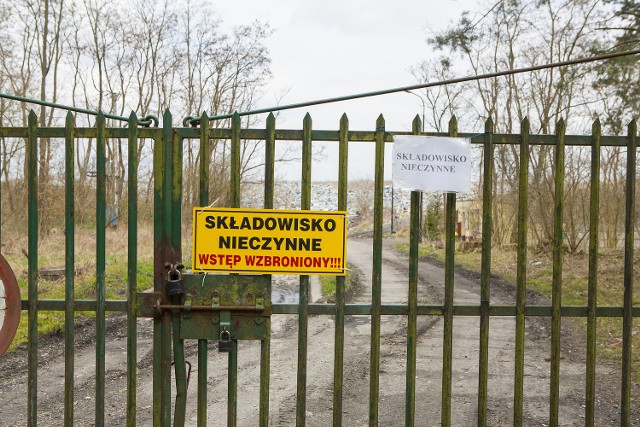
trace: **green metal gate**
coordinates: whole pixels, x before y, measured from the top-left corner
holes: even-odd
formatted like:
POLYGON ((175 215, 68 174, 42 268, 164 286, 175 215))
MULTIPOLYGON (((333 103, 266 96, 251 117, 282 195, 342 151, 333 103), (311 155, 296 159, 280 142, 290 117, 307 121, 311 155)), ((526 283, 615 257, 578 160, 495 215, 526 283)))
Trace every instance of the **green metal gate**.
MULTIPOLYGON (((74 425, 74 311, 94 312, 96 317, 96 349, 95 426, 109 425, 105 417, 105 319, 109 311, 127 313, 127 425, 135 425, 139 400, 136 396, 137 359, 136 320, 139 316, 153 317, 153 425, 185 424, 186 372, 183 350, 185 329, 204 313, 210 321, 207 334, 192 333, 198 341, 197 425, 207 425, 207 380, 212 357, 208 354, 207 339, 217 335, 223 322, 239 325, 248 319, 264 329, 259 333, 251 330, 234 338, 261 339, 259 424, 269 424, 270 316, 298 314, 298 343, 296 425, 306 425, 307 362, 308 319, 311 314, 335 317, 335 349, 333 371, 333 425, 342 425, 344 388, 349 386, 343 381, 345 316, 364 316, 370 319, 371 335, 369 382, 369 425, 377 425, 380 389, 381 316, 403 316, 408 319, 406 347, 406 386, 405 425, 415 424, 417 318, 421 316, 442 316, 444 323, 440 424, 450 426, 452 405, 452 345, 454 316, 472 316, 480 318, 477 411, 478 425, 486 425, 489 367, 489 321, 494 316, 511 316, 516 318, 513 411, 515 425, 523 425, 524 348, 525 322, 528 316, 547 316, 552 321, 549 424, 558 425, 561 351, 560 329, 562 317, 586 317, 588 326, 585 403, 585 425, 593 425, 595 402, 595 333, 598 317, 619 317, 623 319, 622 381, 620 385, 620 425, 631 425, 631 330, 634 317, 640 316, 640 309, 633 307, 633 275, 636 167, 636 124, 631 123, 627 137, 601 136, 598 124, 590 136, 565 135, 563 122, 558 123, 555 135, 530 135, 528 121, 523 121, 521 134, 494 134, 492 121, 488 120, 483 134, 458 133, 455 119, 451 120, 448 135, 471 137, 472 143, 483 145, 483 237, 492 235, 492 188, 494 144, 511 144, 519 147, 518 247, 516 305, 490 305, 491 238, 482 239, 481 299, 474 305, 453 304, 456 194, 446 195, 445 299, 443 304, 418 304, 418 264, 419 192, 411 193, 411 229, 408 304, 381 304, 383 238, 384 148, 398 132, 387 132, 382 115, 375 123, 375 131, 351 131, 344 115, 337 131, 313 130, 311 116, 305 116, 302 130, 278 130, 274 115, 268 116, 265 129, 241 129, 240 115, 234 115, 231 128, 214 128, 206 115, 174 128, 169 110, 162 119, 163 127, 143 127, 133 113, 126 127, 106 127, 105 115, 99 113, 95 127, 76 128, 74 115, 68 114, 65 128, 38 128, 36 114, 30 113, 27 127, 0 127, 0 138, 22 138, 26 141, 28 193, 28 298, 22 301, 22 310, 28 311, 28 425, 36 425, 38 412, 38 316, 41 311, 64 311, 65 319, 64 425, 74 425), (311 209, 311 141, 333 141, 339 143, 338 210, 346 210, 348 142, 368 142, 375 146, 375 176, 372 289, 371 304, 345 304, 344 277, 337 277, 336 304, 310 304, 309 299, 309 276, 300 276, 299 304, 271 304, 269 276, 229 276, 204 278, 197 274, 178 275, 174 267, 182 260, 182 160, 186 140, 200 141, 200 207, 209 205, 209 144, 214 140, 231 140, 230 207, 240 207, 240 145, 242 140, 264 140, 265 165, 264 186, 264 208, 274 207, 275 141, 302 141, 301 210, 311 209), (126 300, 105 300, 105 231, 107 226, 105 192, 105 141, 110 138, 128 139, 129 159, 136 159, 140 139, 153 140, 154 212, 154 266, 153 293, 137 293, 137 174, 136 160, 129 161, 128 200, 128 294, 126 300), (38 140, 42 138, 65 138, 66 261, 66 291, 64 300, 45 300, 38 298, 38 140), (602 146, 628 147, 625 238, 624 305, 620 307, 597 306, 598 216, 600 153, 602 146), (565 146, 591 146, 589 302, 587 306, 563 306, 561 299, 562 270, 564 157, 565 146), (527 227, 529 152, 530 145, 547 145, 555 147, 555 186, 552 301, 550 306, 525 306, 527 263, 527 227), (96 139, 96 300, 79 300, 74 297, 74 150, 80 138, 96 139), (188 289, 195 283, 218 293, 200 294, 188 305, 167 295, 167 281, 183 279, 188 289), (233 293, 246 293, 249 288, 256 299, 249 301, 233 293), (175 370, 175 390, 172 386, 172 363, 175 370)), ((236 425, 239 341, 233 338, 228 356, 228 425, 236 425)), ((420 134, 421 124, 418 116, 413 122, 413 134, 420 134)))

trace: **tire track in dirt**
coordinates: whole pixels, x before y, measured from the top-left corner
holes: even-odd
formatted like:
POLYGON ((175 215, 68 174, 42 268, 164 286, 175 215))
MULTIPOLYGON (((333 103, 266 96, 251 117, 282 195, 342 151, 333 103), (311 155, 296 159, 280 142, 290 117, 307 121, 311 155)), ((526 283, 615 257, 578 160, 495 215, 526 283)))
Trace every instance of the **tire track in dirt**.
MULTIPOLYGON (((476 425, 478 380, 479 322, 478 317, 454 317, 452 392, 452 426, 476 425)), ((513 403, 515 340, 515 319, 511 317, 492 317, 490 321, 488 425, 513 425, 513 403)), ((525 344, 524 425, 548 425, 548 408, 549 385, 550 323, 548 318, 527 318, 525 344)), ((419 337, 417 347, 418 355, 416 425, 439 425, 440 414, 443 324, 440 317, 419 317, 419 322, 434 321, 419 337)), ((569 318, 563 320, 559 424, 565 426, 584 426, 585 352, 586 346, 584 338, 569 318)), ((619 390, 619 369, 601 362, 597 368, 598 387, 596 409, 596 425, 615 425, 619 424, 618 393, 612 394, 610 390, 619 390)), ((425 303, 442 303, 444 290, 444 272, 441 264, 422 260, 419 264, 420 288, 428 291, 419 293, 419 301, 425 303)), ((456 269, 454 303, 478 305, 480 301, 480 283, 476 274, 456 269)), ((514 286, 498 279, 491 278, 491 304, 514 304, 514 286)), ((408 278, 406 255, 393 251, 393 241, 386 240, 382 254, 386 266, 396 270, 404 270, 408 278)), ((404 395, 395 397, 395 405, 404 408, 404 395)), ((385 274, 389 272, 387 267, 383 272, 383 283, 385 274)), ((404 371, 397 374, 404 377, 404 371)))

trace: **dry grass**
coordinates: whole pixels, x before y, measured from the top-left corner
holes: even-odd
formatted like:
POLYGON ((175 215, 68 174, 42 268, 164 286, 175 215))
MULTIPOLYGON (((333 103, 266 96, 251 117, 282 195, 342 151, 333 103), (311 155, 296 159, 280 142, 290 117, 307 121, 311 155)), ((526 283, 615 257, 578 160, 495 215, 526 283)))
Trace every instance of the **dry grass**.
MULTIPOLYGON (((106 255, 105 288, 107 299, 127 299, 127 274, 128 269, 127 254, 127 229, 108 229, 106 233, 106 255)), ((75 235, 75 264, 77 273, 74 279, 74 287, 75 299, 96 299, 96 235, 95 230, 77 229, 75 235)), ((21 299, 28 299, 28 277, 27 238, 25 233, 6 232, 3 236, 3 254, 15 272, 21 292, 21 299)), ((138 233, 138 258, 137 286, 139 291, 146 290, 153 286, 153 231, 151 227, 141 227, 138 233)), ((38 245, 38 268, 63 268, 65 264, 65 235, 54 228, 38 245)), ((61 333, 64 323, 64 312, 40 311, 38 315, 38 333, 61 333)), ((65 278, 61 277, 55 280, 38 279, 38 299, 65 299, 65 278)), ((23 312, 18 332, 12 344, 12 348, 27 341, 27 312, 23 312)), ((81 312, 75 316, 91 316, 93 313, 81 312)))
MULTIPOLYGON (((55 228, 46 236, 41 238, 38 247, 38 262, 39 268, 64 267, 65 259, 65 239, 64 230, 55 228)), ((28 248, 27 234, 22 232, 13 232, 4 230, 2 252, 12 266, 17 275, 23 270, 27 270, 28 260, 26 256, 28 248)), ((96 229, 88 229, 76 228, 75 233, 74 250, 76 265, 84 268, 95 266, 96 250, 96 229)), ((126 262, 128 241, 127 228, 108 228, 106 232, 106 256, 109 263, 126 262)), ((138 259, 145 260, 152 258, 153 254, 153 229, 149 227, 141 227, 138 231, 138 259)))

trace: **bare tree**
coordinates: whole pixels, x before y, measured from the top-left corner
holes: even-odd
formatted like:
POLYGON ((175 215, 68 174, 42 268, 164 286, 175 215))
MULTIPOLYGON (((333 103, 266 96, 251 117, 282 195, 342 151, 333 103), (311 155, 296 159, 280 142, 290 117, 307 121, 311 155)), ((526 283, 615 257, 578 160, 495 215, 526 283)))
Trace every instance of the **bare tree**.
MULTIPOLYGON (((171 2, 166 0, 152 7, 140 0, 116 6, 103 0, 85 0, 68 4, 62 0, 0 0, 0 35, 3 39, 0 49, 0 87, 7 92, 54 102, 59 101, 125 116, 132 110, 137 112, 139 118, 152 114, 159 117, 170 107, 177 123, 186 115, 207 111, 210 116, 250 108, 261 95, 260 88, 271 75, 269 53, 263 41, 272 33, 267 25, 255 22, 227 31, 222 31, 213 9, 207 5, 195 8, 188 2, 171 2)), ((115 209, 124 199, 127 178, 125 141, 109 139, 107 143, 107 203, 115 209)), ((89 139, 78 142, 76 149, 77 178, 75 195, 88 201, 95 184, 92 177, 95 166, 95 141, 89 139)), ((211 190, 225 188, 229 178, 229 141, 211 140, 211 190)), ((52 164, 62 158, 52 151, 51 140, 39 139, 41 201, 47 200, 53 176, 52 164)), ((193 203, 197 195, 199 155, 195 144, 185 150, 185 200, 193 203)), ((4 139, 1 143, 3 147, 3 180, 8 183, 17 163, 10 160, 20 155, 22 167, 26 168, 24 142, 4 139)), ((254 141, 242 141, 242 176, 250 176, 261 167, 260 145, 254 141)), ((148 141, 140 141, 137 152, 140 181, 145 183, 146 197, 151 197, 150 148, 148 141)), ((2 102, 0 106, 3 124, 25 124, 29 108, 26 104, 2 102)), ((40 126, 62 125, 62 115, 43 107, 39 113, 40 126)), ((95 117, 78 115, 78 124, 95 125, 95 117)), ((76 212, 79 219, 94 209, 90 204, 76 212)), ((231 125, 229 120, 211 123, 220 127, 231 125)), ((245 119, 241 125, 249 127, 253 123, 245 119)), ((121 122, 109 121, 108 126, 118 126, 121 122)), ((27 176, 24 170, 16 174, 18 178, 27 176)), ((46 223, 45 211, 41 211, 41 220, 46 223)), ((23 187, 24 180, 18 179, 17 184, 23 187)))
MULTIPOLYGON (((433 129, 437 132, 441 132, 447 129, 449 118, 454 115, 460 120, 464 121, 466 116, 466 112, 468 108, 472 108, 473 104, 464 100, 462 94, 469 89, 467 85, 460 84, 458 85, 448 85, 426 88, 422 93, 428 107, 424 120, 425 128, 433 129)), ((447 80, 453 78, 452 65, 450 60, 444 57, 442 57, 435 61, 426 60, 411 69, 413 75, 419 82, 435 82, 447 80)))
MULTIPOLYGON (((227 114, 251 108, 258 94, 258 89, 264 81, 270 77, 270 59, 263 41, 270 33, 268 26, 255 22, 251 25, 236 27, 230 35, 221 34, 218 28, 219 22, 210 18, 214 13, 202 13, 194 14, 190 8, 186 8, 179 17, 179 27, 184 31, 180 35, 180 55, 185 59, 179 72, 184 104, 195 115, 199 116, 204 109, 209 115, 227 114)), ((228 200, 229 176, 229 141, 213 140, 210 145, 210 195, 213 200, 220 198, 222 204, 228 200)), ((195 204, 198 196, 198 166, 201 158, 194 145, 185 154, 184 192, 186 200, 195 204)), ((260 143, 255 141, 242 141, 241 152, 241 177, 246 178, 261 165, 259 158, 262 151, 260 143)), ((217 127, 230 125, 229 119, 212 123, 217 127)), ((252 119, 246 118, 243 126, 253 125, 252 119)))
MULTIPOLYGON (((596 37, 595 30, 606 17, 607 9, 597 0, 547 0, 543 1, 507 1, 494 3, 481 14, 473 18, 469 13, 463 14, 458 23, 430 40, 431 45, 462 57, 473 73, 480 74, 567 60, 588 55, 596 37)), ((585 66, 551 69, 532 73, 476 81, 475 87, 466 89, 466 99, 476 99, 476 117, 468 117, 466 122, 472 125, 492 116, 498 132, 513 133, 525 116, 529 117, 534 133, 552 134, 556 121, 570 116, 569 128, 586 124, 584 120, 591 117, 589 106, 598 100, 590 87, 592 68, 585 66)), ((553 146, 538 146, 531 150, 530 195, 532 205, 530 212, 540 226, 533 229, 537 241, 544 244, 552 239, 551 201, 553 194, 553 146)), ((495 155, 494 204, 494 218, 515 218, 515 196, 518 190, 518 147, 498 144, 495 155)), ((571 153, 572 166, 566 171, 567 191, 565 198, 569 204, 579 206, 584 181, 581 152, 571 153)), ((494 238, 496 243, 512 242, 515 237, 515 223, 505 228, 495 227, 494 238)), ((577 211, 572 211, 571 220, 578 220, 577 211)), ((579 224, 574 224, 577 241, 579 224)))

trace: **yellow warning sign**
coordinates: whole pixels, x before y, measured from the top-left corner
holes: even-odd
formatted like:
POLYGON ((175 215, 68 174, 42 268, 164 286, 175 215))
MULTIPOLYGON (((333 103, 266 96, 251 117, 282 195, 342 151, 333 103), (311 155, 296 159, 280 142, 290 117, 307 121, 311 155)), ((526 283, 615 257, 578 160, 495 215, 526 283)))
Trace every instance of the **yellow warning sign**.
POLYGON ((347 211, 299 211, 266 209, 194 208, 193 215, 193 260, 192 267, 194 271, 238 273, 334 275, 346 275, 346 247, 347 211))

